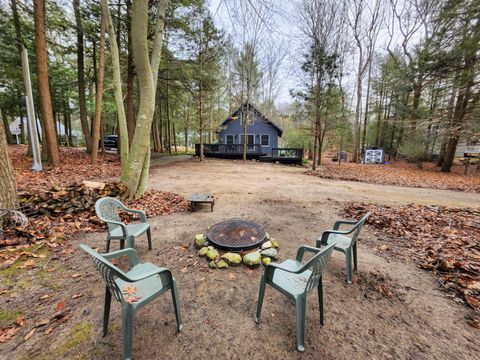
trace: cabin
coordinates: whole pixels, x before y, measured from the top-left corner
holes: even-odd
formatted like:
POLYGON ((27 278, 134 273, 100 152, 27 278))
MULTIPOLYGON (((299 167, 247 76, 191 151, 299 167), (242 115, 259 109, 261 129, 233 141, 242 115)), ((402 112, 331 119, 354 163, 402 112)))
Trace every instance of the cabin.
MULTIPOLYGON (((251 103, 245 103, 224 120, 217 130, 218 141, 214 144, 204 144, 204 156, 211 157, 237 159, 243 158, 244 145, 245 141, 247 145, 247 159, 253 159, 261 161, 265 161, 295 164, 301 164, 303 160, 303 149, 283 148, 279 147, 279 141, 283 133, 282 129, 272 121, 267 118, 257 109, 251 103), (243 124, 244 118, 247 122, 246 135, 246 139, 244 139, 244 133, 243 124)), ((196 144, 195 149, 196 155, 200 156, 200 144, 196 144)))

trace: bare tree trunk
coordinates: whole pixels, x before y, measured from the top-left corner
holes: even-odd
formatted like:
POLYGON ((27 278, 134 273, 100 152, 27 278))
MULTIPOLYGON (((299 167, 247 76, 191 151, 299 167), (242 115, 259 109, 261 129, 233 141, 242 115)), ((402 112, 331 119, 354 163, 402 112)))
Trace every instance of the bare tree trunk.
POLYGON ((34 0, 35 39, 37 59, 37 64, 40 101, 41 105, 41 112, 43 125, 43 131, 46 147, 47 145, 47 154, 49 163, 53 166, 57 166, 59 163, 59 154, 58 145, 55 136, 55 126, 52 109, 52 104, 50 94, 48 74, 48 68, 46 44, 45 25, 45 5, 44 0, 34 0))
POLYGON ((6 113, 3 107, 0 109, 5 132, 6 140, 8 144, 14 144, 13 136, 12 135, 9 126, 9 124, 6 113))
POLYGON ((113 82, 115 90, 115 101, 117 109, 117 113, 119 134, 119 142, 121 165, 122 171, 121 178, 122 182, 127 182, 129 175, 129 141, 128 136, 127 123, 123 101, 121 73, 119 49, 111 15, 107 0, 101 0, 102 11, 104 12, 107 24, 107 30, 109 37, 112 61, 113 78, 113 82))
POLYGON ((363 134, 361 150, 361 155, 365 154, 366 140, 368 117, 369 106, 370 96, 371 80, 372 60, 371 62, 370 60, 369 65, 367 84, 367 91, 365 105, 364 121, 363 126, 363 134))
POLYGON ((3 123, 0 123, 0 182, 3 186, 0 186, 0 208, 9 209, 14 209, 18 207, 17 189, 14 170, 9 156, 7 143, 6 139, 5 130, 3 123))
POLYGON ((92 134, 92 147, 91 162, 93 165, 97 164, 98 156, 98 151, 100 136, 101 121, 102 109, 103 91, 104 75, 105 53, 105 43, 106 21, 106 15, 104 11, 102 11, 101 18, 101 26, 99 46, 99 59, 97 81, 96 102, 95 117, 92 126, 93 133, 92 134))
POLYGON ((128 191, 127 195, 129 198, 138 197, 144 193, 148 176, 150 157, 150 137, 151 123, 153 119, 155 104, 155 95, 156 81, 161 53, 161 47, 163 40, 163 32, 165 20, 165 13, 168 2, 164 0, 160 1, 157 11, 157 21, 151 63, 149 58, 148 35, 148 0, 136 0, 132 5, 132 47, 139 86, 140 102, 137 119, 137 123, 129 157, 129 168, 130 172, 128 182, 128 191))
POLYGON ((134 133, 135 126, 134 103, 133 101, 134 97, 134 78, 135 74, 134 61, 132 51, 131 21, 130 19, 131 11, 131 0, 128 0, 127 3, 128 24, 127 28, 128 34, 128 44, 127 67, 127 94, 126 98, 127 116, 127 127, 128 131, 129 145, 132 142, 134 133))
POLYGON ((174 146, 176 154, 178 151, 177 146, 176 133, 175 126, 175 122, 172 122, 173 139, 174 146))
POLYGON ((73 7, 75 15, 77 36, 77 66, 78 88, 79 99, 80 121, 86 144, 86 149, 89 154, 92 150, 92 143, 90 127, 88 122, 86 98, 85 93, 85 78, 84 55, 84 33, 82 21, 82 15, 80 9, 80 4, 79 0, 73 0, 73 7))

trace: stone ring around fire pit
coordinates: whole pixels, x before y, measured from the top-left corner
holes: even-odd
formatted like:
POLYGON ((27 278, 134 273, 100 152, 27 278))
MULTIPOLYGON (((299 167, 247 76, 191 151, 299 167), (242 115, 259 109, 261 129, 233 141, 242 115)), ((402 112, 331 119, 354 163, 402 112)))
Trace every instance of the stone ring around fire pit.
POLYGON ((208 241, 220 249, 237 252, 240 252, 258 247, 266 240, 266 233, 263 227, 253 222, 245 220, 235 219, 225 221, 212 226, 206 234, 208 241))

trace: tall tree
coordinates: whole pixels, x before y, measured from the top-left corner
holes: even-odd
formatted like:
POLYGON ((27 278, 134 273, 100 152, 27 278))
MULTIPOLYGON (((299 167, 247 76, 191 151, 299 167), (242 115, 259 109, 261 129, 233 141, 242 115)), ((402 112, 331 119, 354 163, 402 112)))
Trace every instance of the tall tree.
POLYGON ((375 0, 372 8, 369 7, 366 0, 354 0, 351 4, 351 13, 349 17, 349 22, 353 35, 357 49, 358 57, 357 63, 356 86, 356 105, 354 129, 354 144, 352 161, 357 162, 360 158, 361 117, 362 113, 363 89, 363 82, 365 74, 373 57, 376 39, 378 35, 379 26, 382 21, 381 12, 381 0, 375 0))
POLYGON ((92 125, 92 144, 91 163, 96 165, 98 157, 98 149, 100 137, 100 132, 102 112, 103 89, 104 77, 105 51, 105 42, 106 22, 106 18, 105 13, 106 12, 102 11, 101 18, 101 25, 99 45, 99 60, 97 78, 97 82, 95 110, 95 116, 94 121, 92 125))
POLYGON ((78 89, 80 120, 83 134, 85 139, 88 154, 92 151, 92 141, 90 127, 87 115, 87 105, 85 91, 85 76, 84 53, 84 32, 82 20, 82 15, 79 0, 72 0, 76 23, 77 43, 77 67, 78 89))
POLYGON ((40 101, 41 109, 42 127, 44 138, 43 146, 47 147, 47 158, 49 163, 53 166, 59 165, 59 152, 56 134, 54 116, 53 118, 52 103, 50 93, 48 73, 48 67, 46 41, 45 24, 45 4, 44 0, 34 0, 35 40, 37 60, 37 67, 40 101))
POLYGON ((0 208, 7 209, 16 209, 18 206, 17 190, 16 185, 15 176, 12 164, 9 156, 4 125, 0 122, 0 182, 2 185, 0 188, 0 208))

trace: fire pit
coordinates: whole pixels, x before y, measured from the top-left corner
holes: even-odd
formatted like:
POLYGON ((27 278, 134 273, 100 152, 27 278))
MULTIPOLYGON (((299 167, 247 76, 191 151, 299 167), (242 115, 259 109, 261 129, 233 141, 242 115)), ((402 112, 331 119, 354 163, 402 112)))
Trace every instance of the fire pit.
POLYGON ((219 248, 231 251, 238 251, 238 252, 254 248, 259 246, 266 240, 266 232, 261 226, 253 222, 244 220, 229 220, 216 224, 210 228, 207 234, 207 240, 219 248))

